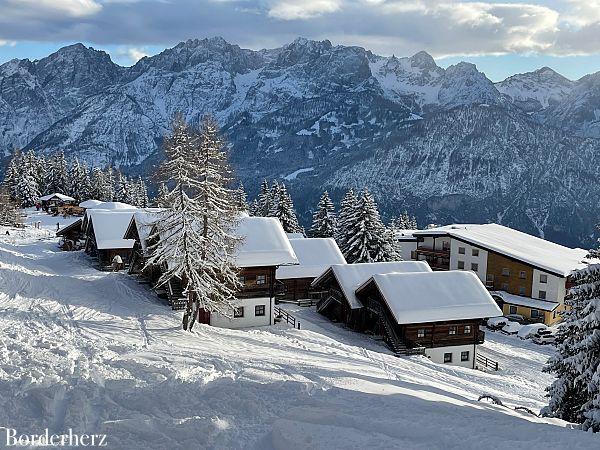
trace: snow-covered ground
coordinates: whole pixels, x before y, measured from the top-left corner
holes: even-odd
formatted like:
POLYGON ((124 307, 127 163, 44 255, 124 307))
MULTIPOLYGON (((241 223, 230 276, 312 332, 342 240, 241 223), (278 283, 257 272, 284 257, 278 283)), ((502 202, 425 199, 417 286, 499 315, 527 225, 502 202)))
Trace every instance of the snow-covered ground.
POLYGON ((254 448, 259 449, 408 448, 415 449, 516 448, 572 449, 598 447, 599 437, 565 428, 565 424, 477 401, 479 394, 491 393, 510 406, 522 405, 538 411, 544 404, 544 388, 552 379, 539 371, 552 349, 488 331, 484 352, 501 363, 501 372, 491 373, 434 364, 422 357, 395 358, 378 342, 326 321, 309 308, 289 307, 301 322, 301 331, 282 324, 268 328, 235 331, 199 325, 191 333, 180 330, 181 312, 173 312, 141 284, 121 273, 96 272, 86 254, 61 252, 45 230, 12 231, 9 237, 0 231, 0 426, 16 428, 20 433, 63 432, 71 428, 76 432, 107 433, 109 448, 128 449, 254 448))

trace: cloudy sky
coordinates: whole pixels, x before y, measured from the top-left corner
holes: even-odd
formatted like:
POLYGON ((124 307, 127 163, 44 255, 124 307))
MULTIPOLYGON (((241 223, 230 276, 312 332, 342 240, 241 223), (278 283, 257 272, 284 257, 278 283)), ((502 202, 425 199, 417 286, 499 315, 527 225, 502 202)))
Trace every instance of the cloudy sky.
POLYGON ((15 58, 40 58, 64 45, 79 42, 108 51, 115 62, 129 66, 142 56, 154 54, 182 40, 219 35, 243 47, 256 49, 280 46, 299 36, 316 39, 329 39, 335 44, 360 45, 380 54, 403 56, 425 50, 433 55, 443 67, 463 59, 473 62, 492 79, 499 80, 513 73, 526 71, 548 65, 572 79, 600 69, 600 0, 505 0, 501 1, 405 0, 0 0, 0 63, 15 58))

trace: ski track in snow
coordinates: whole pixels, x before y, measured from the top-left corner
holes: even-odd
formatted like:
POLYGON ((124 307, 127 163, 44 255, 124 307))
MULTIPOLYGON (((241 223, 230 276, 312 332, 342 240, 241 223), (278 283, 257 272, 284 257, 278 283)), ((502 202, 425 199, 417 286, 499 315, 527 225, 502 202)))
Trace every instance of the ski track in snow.
POLYGON ((46 230, 26 229, 6 237, 0 228, 0 426, 16 427, 20 433, 63 432, 72 427, 76 432, 107 433, 110 449, 254 448, 258 449, 407 448, 499 448, 591 448, 599 444, 596 436, 566 429, 564 422, 541 418, 476 401, 483 392, 498 396, 509 406, 523 405, 538 411, 545 403, 544 388, 553 378, 540 370, 553 349, 488 331, 482 352, 501 363, 501 372, 490 373, 434 364, 422 357, 395 358, 382 343, 329 322, 312 309, 285 305, 301 322, 301 331, 284 325, 246 330, 227 330, 198 325, 192 333, 181 331, 181 313, 172 311, 141 284, 121 273, 99 272, 93 268, 91 260, 81 252, 60 252, 46 230))

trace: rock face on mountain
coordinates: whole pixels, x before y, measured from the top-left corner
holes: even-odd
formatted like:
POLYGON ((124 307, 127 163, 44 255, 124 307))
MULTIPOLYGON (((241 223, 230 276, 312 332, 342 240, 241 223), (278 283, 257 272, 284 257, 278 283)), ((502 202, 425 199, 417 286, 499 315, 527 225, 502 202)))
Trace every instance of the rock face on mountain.
POLYGON ((424 51, 409 57, 381 57, 359 47, 334 46, 330 42, 299 39, 279 49, 248 51, 219 38, 186 41, 126 68, 115 65, 107 54, 76 43, 38 61, 14 60, 0 66, 0 150, 7 157, 14 147, 32 148, 46 153, 61 149, 94 164, 113 164, 128 172, 146 174, 161 160, 160 144, 174 114, 180 111, 194 124, 209 112, 217 118, 232 145, 232 159, 237 173, 252 194, 263 177, 284 178, 294 196, 297 208, 306 219, 322 190, 327 188, 338 198, 347 188, 372 188, 387 217, 407 209, 418 216, 420 223, 495 221, 572 245, 592 245, 595 221, 600 217, 599 195, 600 129, 596 118, 600 105, 600 77, 597 73, 572 82, 548 68, 513 76, 495 85, 471 64, 462 63, 443 69, 424 51))

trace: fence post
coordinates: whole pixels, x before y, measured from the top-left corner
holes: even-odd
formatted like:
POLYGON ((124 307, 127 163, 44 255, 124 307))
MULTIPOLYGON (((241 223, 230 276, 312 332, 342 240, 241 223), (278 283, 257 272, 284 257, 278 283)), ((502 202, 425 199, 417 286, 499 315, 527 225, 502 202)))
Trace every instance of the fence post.
POLYGON ((298 320, 298 330, 300 330, 300 323, 298 320))

